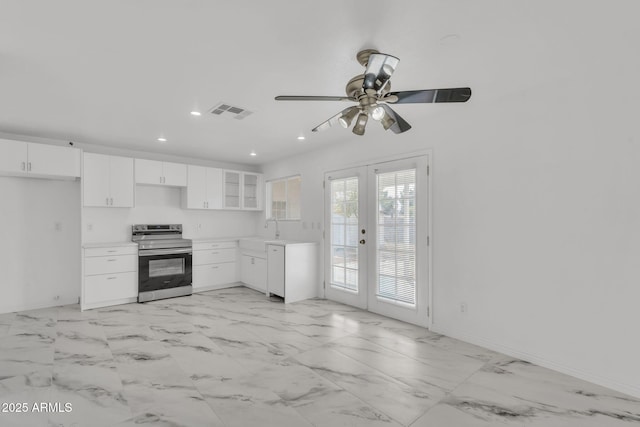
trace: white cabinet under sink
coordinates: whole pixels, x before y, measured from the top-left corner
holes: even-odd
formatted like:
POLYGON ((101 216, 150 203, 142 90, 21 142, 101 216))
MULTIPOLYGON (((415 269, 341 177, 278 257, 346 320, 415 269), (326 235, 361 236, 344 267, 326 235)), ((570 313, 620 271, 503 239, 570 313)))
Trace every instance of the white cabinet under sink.
POLYGON ((89 153, 84 153, 83 172, 83 203, 85 207, 134 207, 134 164, 132 158, 89 153))
POLYGON ((250 253, 244 252, 241 254, 240 269, 240 280, 247 286, 261 292, 266 292, 267 286, 267 268, 266 253, 250 253))
POLYGON ((19 141, 0 139, 0 174, 4 174, 16 176, 50 178, 67 178, 72 179, 80 176, 81 151, 76 148, 34 143, 19 141))
POLYGON ((143 159, 135 159, 135 180, 136 184, 141 184, 171 186, 182 187, 187 186, 187 165, 183 164, 143 159))

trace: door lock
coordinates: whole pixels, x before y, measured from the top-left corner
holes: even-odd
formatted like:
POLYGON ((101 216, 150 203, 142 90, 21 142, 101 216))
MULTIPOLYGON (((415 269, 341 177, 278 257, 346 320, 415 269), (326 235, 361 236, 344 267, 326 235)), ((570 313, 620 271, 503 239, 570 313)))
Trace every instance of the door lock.
POLYGON ((361 239, 359 243, 361 244, 365 244, 366 243, 364 239, 362 239, 362 241, 361 239))

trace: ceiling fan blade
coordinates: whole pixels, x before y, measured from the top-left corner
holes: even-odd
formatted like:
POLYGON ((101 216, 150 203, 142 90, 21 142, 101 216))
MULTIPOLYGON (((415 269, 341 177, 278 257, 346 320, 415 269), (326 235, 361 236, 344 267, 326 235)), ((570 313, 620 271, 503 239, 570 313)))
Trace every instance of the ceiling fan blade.
POLYGON ((341 96, 276 96, 274 100, 283 101, 355 101, 355 99, 347 97, 341 96))
POLYGON ((363 89, 373 89, 377 92, 384 88, 399 63, 399 59, 393 56, 379 53, 375 53, 370 55, 364 77, 363 89))
POLYGON ((396 101, 389 100, 388 102, 396 104, 411 103, 437 103, 460 102, 464 102, 468 101, 471 95, 471 89, 467 87, 455 88, 440 89, 422 90, 408 91, 392 92, 387 95, 389 97, 397 97, 396 101))
POLYGON ((397 134, 405 132, 411 129, 411 125, 407 122, 399 115, 389 106, 385 104, 380 104, 386 112, 386 114, 390 116, 395 122, 390 128, 393 132, 397 134))
POLYGON ((350 110, 357 107, 352 106, 346 108, 322 123, 312 129, 312 132, 316 132, 325 130, 329 128, 338 123, 338 119, 344 114, 350 110))

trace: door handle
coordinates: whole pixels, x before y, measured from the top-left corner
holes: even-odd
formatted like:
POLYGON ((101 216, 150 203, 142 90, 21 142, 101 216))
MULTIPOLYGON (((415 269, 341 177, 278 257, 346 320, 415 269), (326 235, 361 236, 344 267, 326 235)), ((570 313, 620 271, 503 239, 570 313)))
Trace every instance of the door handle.
POLYGON ((367 242, 363 239, 359 241, 360 244, 364 244, 367 242))
POLYGON ((25 162, 21 162, 21 170, 25 171, 26 169, 25 162))

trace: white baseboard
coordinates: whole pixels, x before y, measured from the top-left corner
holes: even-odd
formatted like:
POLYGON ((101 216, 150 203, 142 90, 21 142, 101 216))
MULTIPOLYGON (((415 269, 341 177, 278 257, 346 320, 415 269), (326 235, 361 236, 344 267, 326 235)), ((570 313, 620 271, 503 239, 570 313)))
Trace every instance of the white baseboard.
POLYGON ((17 312, 24 311, 35 310, 47 308, 59 307, 60 306, 78 304, 78 296, 71 298, 61 299, 53 303, 45 303, 29 304, 10 306, 0 308, 0 314, 17 312))
POLYGON ((495 351, 562 373, 635 397, 640 399, 640 388, 637 384, 623 383, 616 380, 574 368, 565 363, 552 360, 539 355, 523 352, 513 348, 496 343, 491 340, 451 329, 434 324, 431 328, 431 331, 495 351))
POLYGON ((227 288, 243 286, 243 284, 238 282, 234 282, 232 283, 217 285, 212 285, 195 288, 193 289, 193 293, 197 293, 209 291, 214 290, 225 289, 227 288))

